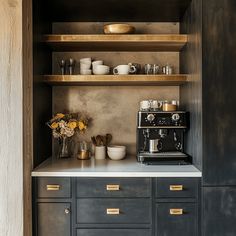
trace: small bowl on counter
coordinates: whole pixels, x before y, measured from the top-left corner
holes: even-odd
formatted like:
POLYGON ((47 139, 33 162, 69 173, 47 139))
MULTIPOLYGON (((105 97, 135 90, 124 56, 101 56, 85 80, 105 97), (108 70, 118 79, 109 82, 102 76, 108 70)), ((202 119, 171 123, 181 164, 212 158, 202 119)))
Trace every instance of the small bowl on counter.
POLYGON ((104 25, 104 33, 107 34, 131 34, 135 32, 135 27, 132 26, 128 24, 123 24, 123 23, 121 24, 112 24, 104 25))
POLYGON ((109 146, 108 148, 107 146, 107 151, 108 157, 112 160, 121 160, 125 158, 126 154, 126 147, 124 146, 109 146))

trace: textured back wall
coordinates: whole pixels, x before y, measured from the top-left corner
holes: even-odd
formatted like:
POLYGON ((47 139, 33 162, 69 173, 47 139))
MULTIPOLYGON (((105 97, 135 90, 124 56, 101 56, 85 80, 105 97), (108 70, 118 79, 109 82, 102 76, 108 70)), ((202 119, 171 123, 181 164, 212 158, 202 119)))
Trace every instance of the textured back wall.
POLYGON ((67 111, 72 112, 83 112, 92 117, 92 123, 85 135, 80 135, 80 140, 89 140, 92 135, 111 133, 113 136, 113 144, 123 144, 128 146, 128 152, 135 155, 136 131, 136 117, 139 106, 139 101, 146 99, 155 99, 166 100, 179 99, 179 87, 144 87, 100 86, 91 86, 93 87, 85 86, 81 87, 54 87, 53 92, 53 109, 54 113, 67 111))

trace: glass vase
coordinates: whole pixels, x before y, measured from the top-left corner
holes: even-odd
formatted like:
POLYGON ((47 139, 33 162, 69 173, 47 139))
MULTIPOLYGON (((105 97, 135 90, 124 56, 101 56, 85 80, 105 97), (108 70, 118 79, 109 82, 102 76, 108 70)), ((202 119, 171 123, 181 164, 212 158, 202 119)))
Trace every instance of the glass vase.
POLYGON ((69 146, 69 138, 67 137, 61 137, 63 138, 59 138, 59 143, 58 156, 59 160, 61 158, 68 158, 70 157, 69 146))

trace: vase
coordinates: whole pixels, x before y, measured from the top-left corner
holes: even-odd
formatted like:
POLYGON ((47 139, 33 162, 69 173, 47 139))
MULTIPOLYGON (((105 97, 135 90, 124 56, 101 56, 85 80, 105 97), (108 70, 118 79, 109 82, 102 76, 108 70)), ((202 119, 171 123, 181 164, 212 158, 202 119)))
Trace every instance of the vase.
POLYGON ((59 138, 59 143, 58 156, 59 160, 61 158, 68 158, 70 157, 69 146, 69 138, 67 137, 61 137, 63 138, 59 138))

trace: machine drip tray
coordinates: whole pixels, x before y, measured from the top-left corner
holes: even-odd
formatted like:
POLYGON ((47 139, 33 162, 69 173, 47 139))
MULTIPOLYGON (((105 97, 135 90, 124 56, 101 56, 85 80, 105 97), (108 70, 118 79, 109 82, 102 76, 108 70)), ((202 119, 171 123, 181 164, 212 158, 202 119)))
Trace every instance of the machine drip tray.
POLYGON ((163 152, 155 153, 143 152, 138 154, 138 159, 143 163, 149 165, 190 165, 191 163, 190 157, 186 154, 181 152, 163 152))
POLYGON ((189 155, 185 155, 187 154, 180 152, 176 152, 177 151, 173 152, 160 152, 156 153, 144 152, 139 153, 139 156, 142 157, 160 158, 167 158, 169 157, 178 158, 180 157, 185 158, 189 155))

